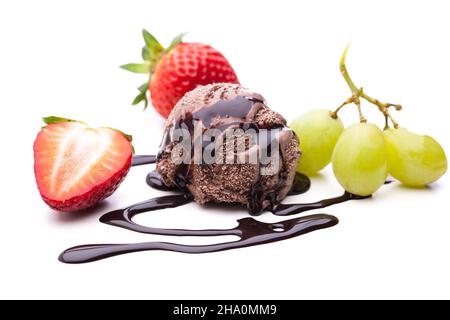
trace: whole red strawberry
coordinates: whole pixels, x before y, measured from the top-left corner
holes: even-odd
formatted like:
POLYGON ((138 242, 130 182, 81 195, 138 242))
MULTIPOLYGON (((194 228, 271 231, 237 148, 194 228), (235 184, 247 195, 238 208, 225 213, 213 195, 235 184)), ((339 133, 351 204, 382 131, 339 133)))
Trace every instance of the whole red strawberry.
POLYGON ((134 63, 121 66, 122 69, 137 73, 148 73, 150 76, 149 81, 138 88, 140 93, 134 100, 132 104, 135 105, 143 101, 146 108, 148 103, 147 96, 147 90, 150 90, 151 100, 154 107, 163 117, 167 118, 176 103, 183 97, 185 93, 194 89, 199 85, 224 82, 233 83, 239 83, 238 79, 233 69, 227 60, 220 52, 208 45, 199 43, 182 43, 183 34, 177 35, 166 50, 148 31, 143 30, 145 45, 142 51, 142 57, 145 62, 138 64, 134 63))
POLYGON ((94 129, 81 122, 57 117, 48 117, 43 119, 46 124, 38 134, 34 143, 34 169, 37 185, 42 198, 51 208, 61 211, 71 212, 91 207, 112 194, 119 186, 129 171, 132 160, 132 152, 131 137, 117 130, 109 128, 102 128, 94 129))

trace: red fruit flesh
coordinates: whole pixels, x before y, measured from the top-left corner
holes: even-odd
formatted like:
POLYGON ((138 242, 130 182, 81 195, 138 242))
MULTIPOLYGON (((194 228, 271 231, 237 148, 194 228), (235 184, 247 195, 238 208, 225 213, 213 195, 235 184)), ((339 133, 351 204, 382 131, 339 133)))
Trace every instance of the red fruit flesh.
POLYGON ((35 161, 34 168, 37 185, 43 200, 52 208, 62 211, 76 211, 90 207, 112 194, 120 184, 126 175, 131 165, 132 151, 131 143, 118 131, 107 128, 93 129, 80 122, 63 122, 48 125, 39 132, 34 144, 34 155, 35 161))
POLYGON ((168 53, 162 57, 151 79, 149 86, 153 106, 163 117, 167 118, 176 103, 183 97, 185 93, 190 91, 201 85, 224 82, 233 83, 239 83, 238 79, 233 69, 227 60, 220 52, 208 45, 197 43, 180 43, 168 53))

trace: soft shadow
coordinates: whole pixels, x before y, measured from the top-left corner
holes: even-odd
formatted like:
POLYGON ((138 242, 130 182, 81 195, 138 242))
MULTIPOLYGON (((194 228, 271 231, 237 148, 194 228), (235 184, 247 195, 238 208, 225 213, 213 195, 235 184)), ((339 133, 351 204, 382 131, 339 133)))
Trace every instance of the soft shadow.
POLYGON ((317 173, 312 175, 308 175, 308 176, 311 180, 311 182, 318 181, 324 181, 326 180, 326 176, 323 173, 319 172, 317 173))
POLYGON ((436 188, 433 186, 428 185, 422 186, 408 186, 404 185, 401 183, 397 183, 396 185, 396 189, 397 188, 405 190, 413 190, 427 191, 427 192, 432 190, 436 188))
POLYGON ((59 212, 51 211, 52 219, 58 222, 63 223, 67 223, 85 220, 94 217, 92 216, 103 214, 104 209, 109 205, 106 201, 103 201, 90 208, 78 211, 72 212, 59 212))

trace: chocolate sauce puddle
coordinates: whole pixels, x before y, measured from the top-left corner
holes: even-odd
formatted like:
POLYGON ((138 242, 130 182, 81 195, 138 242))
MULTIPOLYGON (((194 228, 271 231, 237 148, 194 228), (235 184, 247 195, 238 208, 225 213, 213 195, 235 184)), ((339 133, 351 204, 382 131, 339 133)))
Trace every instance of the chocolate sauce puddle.
POLYGON ((143 233, 165 235, 190 236, 210 236, 233 235, 239 236, 241 240, 207 245, 188 245, 165 242, 152 242, 121 244, 96 244, 73 247, 66 250, 58 257, 61 262, 73 264, 90 262, 128 253, 155 250, 160 250, 194 254, 216 252, 275 242, 305 234, 317 230, 335 226, 339 220, 334 216, 323 214, 316 214, 273 223, 265 223, 249 217, 238 220, 238 225, 231 229, 190 230, 153 228, 139 225, 131 221, 132 216, 141 212, 163 208, 170 206, 182 205, 190 201, 183 195, 155 198, 149 201, 104 215, 100 221, 108 224, 143 233))
POLYGON ((137 156, 133 156, 132 162, 132 166, 138 166, 147 164, 151 164, 155 163, 157 158, 156 155, 135 155, 137 156))
MULTIPOLYGON (((189 245, 165 242, 151 242, 120 244, 92 244, 73 247, 66 250, 60 254, 59 259, 63 263, 76 264, 91 262, 128 253, 156 250, 170 251, 195 254, 222 251, 259 245, 288 239, 314 231, 334 226, 339 222, 337 218, 331 215, 323 214, 315 214, 272 223, 265 223, 250 217, 244 218, 237 221, 238 225, 234 228, 228 229, 206 229, 202 230, 182 229, 171 229, 148 227, 133 222, 132 218, 140 213, 181 206, 191 202, 194 198, 188 193, 158 197, 117 210, 106 213, 100 218, 100 222, 113 226, 122 228, 141 233, 158 235, 179 236, 214 236, 233 235, 241 238, 236 241, 204 245, 189 245)), ((280 204, 271 211, 276 215, 283 216, 320 208, 350 200, 366 198, 345 193, 343 196, 319 201, 314 203, 296 204, 280 204)), ((297 174, 290 194, 299 194, 307 191, 310 187, 310 179, 306 176, 297 174)), ((159 190, 167 190, 157 172, 153 171, 149 173, 146 180, 148 185, 159 190)), ((147 161, 152 159, 148 156, 138 158, 147 161)))
POLYGON ((149 173, 146 177, 146 182, 151 188, 163 191, 182 191, 174 187, 170 187, 166 186, 162 180, 161 175, 155 170, 149 173))
POLYGON ((300 173, 296 173, 294 179, 293 184, 290 191, 289 190, 288 195, 297 195, 302 194, 306 192, 310 189, 311 185, 311 181, 309 177, 305 175, 300 173))

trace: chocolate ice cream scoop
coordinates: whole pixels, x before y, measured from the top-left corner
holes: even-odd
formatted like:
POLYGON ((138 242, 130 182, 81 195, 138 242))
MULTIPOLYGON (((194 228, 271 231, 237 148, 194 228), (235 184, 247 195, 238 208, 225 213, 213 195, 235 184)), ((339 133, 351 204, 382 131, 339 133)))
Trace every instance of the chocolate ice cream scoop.
POLYGON ((177 104, 166 121, 164 134, 157 160, 157 169, 167 187, 176 187, 192 194, 196 202, 203 204, 209 202, 219 202, 238 203, 247 207, 250 214, 256 215, 279 204, 290 190, 295 174, 295 169, 300 155, 299 142, 293 131, 288 128, 283 117, 269 108, 262 96, 238 85, 230 84, 213 84, 200 87, 186 94, 177 104))

